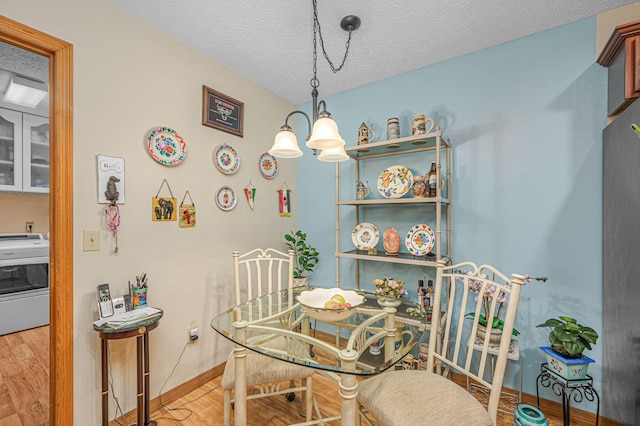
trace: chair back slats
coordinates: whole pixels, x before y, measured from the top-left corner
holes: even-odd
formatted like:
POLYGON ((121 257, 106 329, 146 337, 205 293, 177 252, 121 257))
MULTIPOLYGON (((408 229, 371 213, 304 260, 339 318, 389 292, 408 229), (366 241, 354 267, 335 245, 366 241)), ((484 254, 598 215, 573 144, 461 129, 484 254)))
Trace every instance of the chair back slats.
POLYGON ((489 265, 478 266, 470 262, 447 266, 444 260, 440 260, 437 264, 434 298, 435 302, 433 312, 427 365, 436 366, 437 374, 448 374, 449 369, 453 369, 487 387, 490 391, 488 410, 495 423, 506 363, 521 290, 525 276, 513 274, 511 280, 489 265), (496 317, 502 320, 502 333, 499 344, 490 344, 491 332, 500 326, 499 322, 494 323, 496 317), (484 338, 478 337, 481 316, 487 319, 487 323, 484 338), (494 369, 488 368, 489 349, 497 353, 494 369), (481 356, 473 358, 474 352, 479 352, 481 356))
POLYGON ((288 288, 293 288, 293 271, 294 253, 291 249, 286 253, 270 248, 265 249, 257 248, 241 255, 237 250, 233 252, 234 265, 236 306, 249 300, 288 288))

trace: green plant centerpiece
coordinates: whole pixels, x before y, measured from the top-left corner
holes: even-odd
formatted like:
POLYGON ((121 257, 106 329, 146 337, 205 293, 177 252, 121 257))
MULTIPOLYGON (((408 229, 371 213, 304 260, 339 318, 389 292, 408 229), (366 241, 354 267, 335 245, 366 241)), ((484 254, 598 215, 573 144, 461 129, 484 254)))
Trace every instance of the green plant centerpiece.
POLYGON ((319 254, 317 250, 309 244, 307 242, 307 234, 302 232, 301 230, 296 230, 284 235, 286 241, 285 243, 287 247, 295 252, 295 261, 293 274, 294 278, 306 278, 307 273, 312 273, 319 260, 319 254))
POLYGON ((551 318, 536 327, 546 327, 551 329, 548 338, 553 351, 567 358, 580 358, 585 349, 592 349, 592 344, 596 344, 599 335, 593 328, 585 326, 579 324, 576 319, 566 316, 560 316, 557 318, 551 318))

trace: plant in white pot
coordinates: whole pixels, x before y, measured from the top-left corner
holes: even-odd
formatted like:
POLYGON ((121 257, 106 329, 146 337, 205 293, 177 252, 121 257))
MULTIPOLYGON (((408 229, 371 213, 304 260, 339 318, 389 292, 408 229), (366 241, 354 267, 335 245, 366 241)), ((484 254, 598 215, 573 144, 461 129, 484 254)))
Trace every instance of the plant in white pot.
POLYGON ((295 286, 306 286, 308 281, 307 273, 312 273, 319 260, 319 254, 317 250, 307 243, 307 234, 302 232, 301 230, 296 230, 284 235, 287 247, 295 252, 295 261, 293 274, 295 286))
POLYGON ((546 327, 551 329, 548 338, 551 346, 540 348, 545 352, 549 368, 563 377, 567 379, 582 379, 586 377, 588 364, 596 361, 582 354, 585 349, 592 349, 592 344, 596 344, 599 335, 593 328, 585 326, 579 324, 576 319, 566 316, 560 316, 557 318, 551 318, 536 327, 546 327))

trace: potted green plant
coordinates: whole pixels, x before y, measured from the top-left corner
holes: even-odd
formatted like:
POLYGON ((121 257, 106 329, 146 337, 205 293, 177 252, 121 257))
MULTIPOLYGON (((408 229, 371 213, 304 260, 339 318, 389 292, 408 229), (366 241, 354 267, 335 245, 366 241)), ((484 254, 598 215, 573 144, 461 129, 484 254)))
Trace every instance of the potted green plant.
POLYGON ((317 250, 307 243, 307 234, 302 232, 301 230, 297 230, 284 235, 286 241, 285 243, 287 247, 295 252, 295 261, 293 274, 295 283, 297 285, 306 285, 308 280, 306 273, 312 273, 319 260, 319 254, 317 250))
POLYGON ((582 379, 586 376, 589 363, 596 362, 582 353, 586 349, 592 350, 592 344, 596 344, 598 338, 598 334, 593 328, 581 325, 576 319, 566 316, 560 316, 557 318, 551 318, 536 327, 546 327, 551 329, 548 338, 551 346, 540 348, 545 352, 549 368, 556 372, 561 376, 567 379, 582 379))
MULTIPOLYGON (((484 314, 479 314, 477 335, 480 339, 484 339, 489 322, 488 315, 493 298, 496 297, 498 306, 496 314, 491 320, 491 334, 489 341, 489 345, 499 345, 502 335, 502 331, 504 326, 504 322, 501 316, 505 307, 508 302, 507 294, 503 291, 497 291, 495 286, 489 286, 482 290, 482 282, 478 280, 468 279, 468 286, 469 290, 478 294, 476 299, 482 297, 482 306, 484 314)), ((531 277, 527 274, 524 278, 524 284, 533 280, 545 282, 548 280, 548 277, 531 277)), ((517 336, 521 333, 514 327, 512 331, 512 335, 517 336)), ((467 313, 465 317, 475 318, 475 312, 467 313)))

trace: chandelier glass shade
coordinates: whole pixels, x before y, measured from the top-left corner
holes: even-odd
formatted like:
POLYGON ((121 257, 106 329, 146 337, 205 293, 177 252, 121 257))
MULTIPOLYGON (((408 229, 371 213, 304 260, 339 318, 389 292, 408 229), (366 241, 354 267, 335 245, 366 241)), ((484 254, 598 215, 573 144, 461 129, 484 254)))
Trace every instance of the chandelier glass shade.
POLYGON ((285 126, 289 129, 285 129, 283 125, 280 130, 276 135, 273 146, 269 151, 271 155, 282 158, 297 158, 303 155, 303 153, 298 146, 297 138, 289 126, 285 126))
POLYGON ((343 146, 337 146, 339 147, 323 149, 318 157, 318 161, 331 162, 338 162, 345 161, 349 159, 349 157, 345 150, 343 146))
POLYGON ((344 149, 345 142, 339 132, 337 124, 326 109, 325 101, 318 102, 318 85, 316 61, 317 57, 317 48, 316 35, 320 36, 320 43, 325 57, 334 73, 342 68, 347 58, 352 31, 360 27, 360 20, 357 16, 351 15, 344 17, 340 24, 342 29, 349 33, 345 54, 340 66, 335 68, 324 49, 324 45, 320 26, 317 15, 317 0, 313 0, 314 22, 313 47, 313 68, 314 74, 311 80, 312 92, 312 105, 313 131, 311 131, 311 121, 306 113, 302 111, 294 111, 287 116, 284 124, 276 135, 273 146, 268 152, 274 156, 284 158, 297 158, 303 155, 298 145, 296 137, 288 123, 288 119, 294 114, 301 114, 307 119, 308 129, 306 147, 313 149, 314 155, 321 150, 318 160, 328 162, 335 162, 344 161, 349 158, 344 149))

